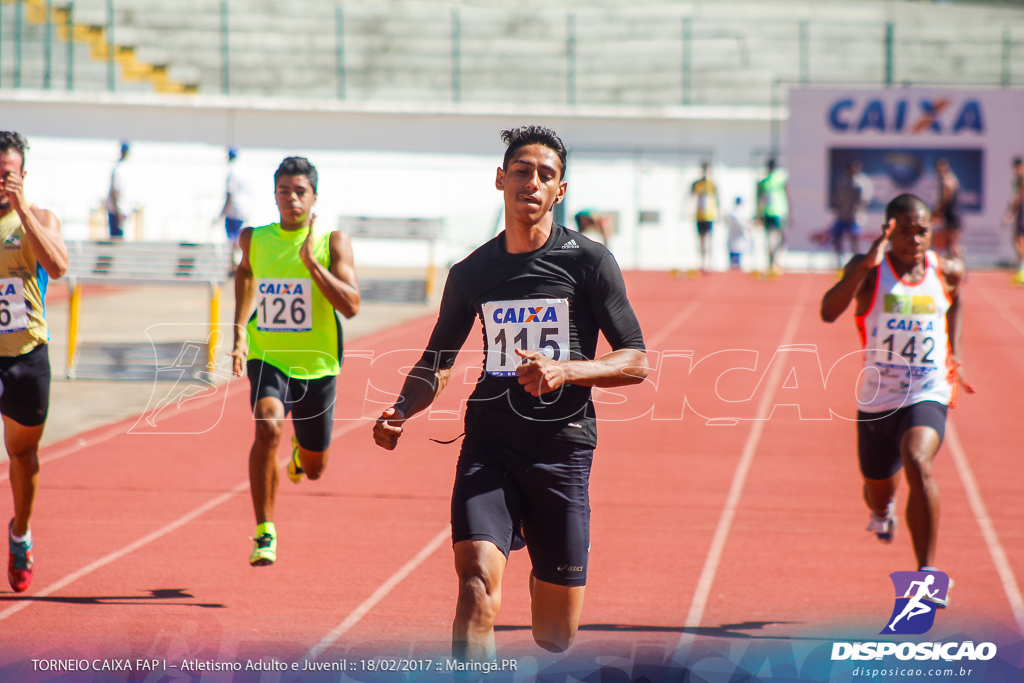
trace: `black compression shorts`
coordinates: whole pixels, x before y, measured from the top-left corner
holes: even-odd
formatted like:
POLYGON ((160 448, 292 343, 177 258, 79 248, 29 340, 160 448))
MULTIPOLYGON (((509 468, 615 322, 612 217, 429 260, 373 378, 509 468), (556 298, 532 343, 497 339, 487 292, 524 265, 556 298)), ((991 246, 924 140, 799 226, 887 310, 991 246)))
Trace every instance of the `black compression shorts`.
POLYGON ((904 434, 913 427, 925 426, 933 429, 938 433, 940 445, 944 437, 947 406, 933 401, 922 401, 890 412, 882 413, 874 413, 858 412, 858 453, 861 472, 865 478, 875 480, 887 479, 898 473, 902 466, 900 451, 900 444, 904 434))
POLYGON ((51 375, 48 354, 48 344, 43 343, 27 353, 12 357, 0 357, 0 380, 3 394, 0 398, 0 413, 23 426, 32 427, 44 425, 48 412, 51 375))
POLYGON ((491 541, 508 556, 514 528, 521 524, 536 579, 553 584, 572 587, 585 585, 589 552, 589 478, 594 450, 583 445, 566 441, 525 437, 509 438, 505 435, 483 438, 466 436, 458 462, 452 501, 451 515, 453 543, 469 540, 491 541))
POLYGON ((328 450, 331 440, 336 399, 336 375, 307 380, 291 378, 278 368, 259 359, 249 359, 246 365, 250 386, 250 404, 254 411, 257 401, 270 396, 283 402, 286 417, 291 411, 295 433, 300 447, 311 452, 322 452, 328 450))

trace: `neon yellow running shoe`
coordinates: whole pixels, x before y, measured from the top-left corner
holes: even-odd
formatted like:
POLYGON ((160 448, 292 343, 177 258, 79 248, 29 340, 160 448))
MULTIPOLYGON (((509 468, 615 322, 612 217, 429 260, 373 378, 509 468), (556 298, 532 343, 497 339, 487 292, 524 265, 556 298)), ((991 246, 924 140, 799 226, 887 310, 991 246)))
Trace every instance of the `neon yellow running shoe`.
POLYGON ((292 440, 293 451, 291 459, 287 466, 287 475, 291 482, 295 484, 300 483, 305 476, 305 474, 301 467, 299 459, 297 438, 293 435, 292 440))
POLYGON ((255 538, 250 539, 255 542, 254 548, 250 557, 250 565, 254 567, 267 566, 272 565, 276 560, 276 550, 277 546, 275 525, 271 522, 268 522, 258 525, 255 538))

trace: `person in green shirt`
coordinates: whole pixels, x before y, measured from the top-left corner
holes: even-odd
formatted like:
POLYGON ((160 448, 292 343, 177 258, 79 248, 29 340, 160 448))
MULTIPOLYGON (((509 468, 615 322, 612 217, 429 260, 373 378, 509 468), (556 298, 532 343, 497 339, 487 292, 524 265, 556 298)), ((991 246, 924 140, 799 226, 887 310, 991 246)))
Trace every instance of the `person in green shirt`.
POLYGON ((769 274, 775 276, 778 272, 777 257, 783 243, 783 230, 787 225, 787 220, 789 212, 789 203, 785 172, 776 168, 776 162, 774 158, 769 158, 767 162, 768 175, 757 183, 757 200, 758 214, 766 232, 766 240, 768 255, 769 274))
POLYGON ((349 235, 339 231, 317 232, 312 209, 317 197, 317 171, 304 157, 287 157, 275 173, 275 195, 281 222, 257 228, 245 228, 240 234, 241 260, 235 275, 235 299, 233 373, 250 377, 250 400, 255 420, 255 438, 250 451, 249 468, 250 485, 257 525, 250 565, 267 566, 276 562, 276 530, 272 519, 279 476, 275 456, 283 434, 285 418, 291 412, 295 432, 287 472, 290 480, 298 484, 303 478, 318 479, 326 468, 336 396, 336 380, 342 360, 342 333, 339 313, 349 319, 359 311, 360 296, 349 235))

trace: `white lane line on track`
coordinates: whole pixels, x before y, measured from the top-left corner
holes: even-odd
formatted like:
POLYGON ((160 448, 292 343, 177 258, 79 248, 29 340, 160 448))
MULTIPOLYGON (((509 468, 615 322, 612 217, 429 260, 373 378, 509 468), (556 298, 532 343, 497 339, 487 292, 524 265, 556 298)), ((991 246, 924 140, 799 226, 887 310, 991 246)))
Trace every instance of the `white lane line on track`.
POLYGON ((1017 625, 1019 633, 1024 634, 1024 597, 988 512, 954 424, 951 419, 947 421, 945 442, 948 446, 967 496, 971 508, 991 556, 1017 625))
MULTIPOLYGON (((36 598, 49 596, 81 578, 169 534, 237 495, 245 492, 250 485, 247 479, 225 492, 218 495, 181 516, 157 530, 102 557, 62 578, 39 591, 23 595, 24 599, 0 613, 0 622, 33 604, 36 598)), ((332 433, 332 440, 346 433, 364 425, 364 421, 360 420, 341 427, 332 433)), ((283 467, 290 459, 290 452, 287 457, 278 460, 278 468, 283 467)))
POLYGON ((994 310, 1012 327, 1022 335, 1024 335, 1024 322, 1016 315, 1008 310, 1006 306, 997 301, 990 289, 982 287, 978 290, 994 310))
POLYGON ((305 655, 304 660, 310 661, 314 660, 354 626, 374 607, 380 602, 396 587, 447 541, 451 539, 451 525, 447 525, 436 534, 416 555, 407 562, 382 584, 316 645, 305 655))
MULTIPOLYGON (((101 433, 94 437, 87 439, 79 439, 74 443, 58 448, 48 446, 41 449, 39 460, 41 466, 51 462, 79 452, 85 449, 105 442, 119 435, 128 434, 131 427, 122 426, 129 421, 134 419, 133 426, 146 412, 117 421, 118 426, 101 433)), ((218 391, 191 399, 182 407, 176 410, 175 416, 204 406, 211 402, 220 393, 218 391)), ((229 394, 237 393, 244 386, 248 386, 240 382, 232 382, 226 385, 229 394)), ((9 476, 9 469, 0 474, 0 482, 7 480, 9 476)))
MULTIPOLYGON (((684 622, 684 628, 695 628, 700 625, 723 552, 755 454, 769 414, 774 405, 775 388, 781 384, 782 364, 776 364, 767 380, 767 391, 763 394, 733 477, 729 491, 700 575, 698 579, 690 607, 684 622)), ((805 307, 803 303, 808 285, 806 279, 800 289, 779 345, 786 346, 791 344, 805 307)), ((691 642, 696 636, 684 631, 676 647, 682 647, 691 642)))
MULTIPOLYGON (((87 448, 107 441, 116 436, 129 433, 131 427, 125 428, 118 426, 89 439, 80 439, 74 443, 55 449, 52 445, 40 448, 40 466, 79 452, 87 448)), ((419 322, 422 318, 416 318, 395 326, 357 337, 354 341, 370 339, 376 344, 385 339, 405 331, 405 326, 419 322)), ((219 391, 189 399, 184 406, 176 409, 175 416, 203 407, 218 397, 219 391)), ((249 386, 247 382, 239 381, 245 379, 232 377, 229 383, 218 386, 226 387, 229 395, 238 393, 249 386)), ((132 427, 145 415, 146 411, 130 416, 118 421, 118 425, 133 420, 132 427)), ((0 472, 0 482, 7 480, 9 476, 9 471, 0 472)), ((7 462, 6 451, 0 455, 0 462, 7 462)), ((360 350, 352 350, 350 354, 360 354, 360 350)), ((76 437, 68 437, 69 440, 76 437)))
MULTIPOLYGON (((690 303, 667 323, 655 334, 649 339, 645 341, 648 350, 654 350, 659 346, 683 323, 699 309, 704 301, 698 300, 690 303)), ((722 286, 723 278, 717 278, 704 294, 702 298, 709 298, 722 286)))

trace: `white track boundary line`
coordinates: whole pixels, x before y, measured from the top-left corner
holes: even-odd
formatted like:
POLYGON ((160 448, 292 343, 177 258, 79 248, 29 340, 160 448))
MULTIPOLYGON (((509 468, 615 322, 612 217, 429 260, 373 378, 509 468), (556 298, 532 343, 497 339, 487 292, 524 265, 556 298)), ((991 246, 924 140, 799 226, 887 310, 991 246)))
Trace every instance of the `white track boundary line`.
MULTIPOLYGON (((648 349, 653 350, 665 341, 676 328, 684 322, 699 309, 704 301, 698 300, 690 303, 667 323, 654 335, 646 342, 648 349)), ((723 278, 716 278, 714 282, 703 295, 709 299, 722 285, 723 278)))
MULTIPOLYGON (((695 628, 700 625, 737 508, 770 410, 774 407, 775 388, 781 381, 782 365, 778 363, 767 380, 768 389, 763 395, 735 471, 728 494, 703 567, 696 586, 689 610, 684 621, 684 628, 695 628)), ((798 295, 785 329, 779 346, 786 346, 791 344, 804 309, 803 300, 807 287, 806 280, 798 295)), ((677 647, 682 647, 693 640, 694 634, 683 632, 677 647)))
POLYGON ((425 561, 447 540, 451 538, 451 525, 447 525, 436 534, 416 555, 407 562, 382 584, 303 657, 306 662, 314 660, 361 620, 374 607, 379 603, 396 587, 425 561))
POLYGON ((1024 635, 1024 598, 1011 566, 989 515, 956 429, 952 420, 947 420, 946 441, 965 491, 971 508, 991 556, 1017 625, 1018 632, 1024 635))
MULTIPOLYGON (((112 552, 69 574, 39 591, 24 595, 24 599, 0 613, 0 622, 37 602, 35 598, 46 597, 62 589, 81 578, 171 533, 200 516, 248 489, 250 482, 246 479, 225 492, 218 495, 181 516, 157 530, 112 552)), ((335 430, 332 434, 332 440, 363 425, 364 421, 360 420, 335 430)), ((278 461, 278 468, 283 467, 290 459, 290 455, 278 461)))

